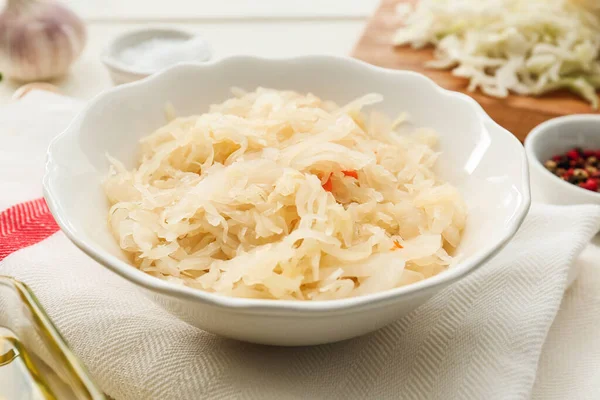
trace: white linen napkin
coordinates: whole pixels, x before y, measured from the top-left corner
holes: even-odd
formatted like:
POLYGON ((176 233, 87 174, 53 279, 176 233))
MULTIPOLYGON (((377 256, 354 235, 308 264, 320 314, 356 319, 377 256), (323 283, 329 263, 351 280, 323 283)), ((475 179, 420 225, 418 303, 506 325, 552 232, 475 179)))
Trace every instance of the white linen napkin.
MULTIPOLYGON (((474 399, 525 399, 598 398, 600 394, 600 333, 599 293, 600 281, 577 281, 563 299, 569 269, 600 227, 600 208, 593 206, 559 207, 536 204, 513 241, 491 262, 439 294, 405 318, 371 335, 331 345, 299 348, 278 348, 241 343, 213 336, 178 320, 137 291, 136 287, 86 257, 59 232, 39 243, 17 251, 0 262, 0 274, 12 275, 28 284, 102 389, 114 399, 474 399)), ((51 138, 63 129, 80 106, 78 102, 47 93, 34 92, 18 103, 0 109, 3 145, 0 149, 0 210, 40 197, 44 150, 51 138)), ((588 247, 580 264, 584 271, 597 268, 593 259, 600 251, 588 247)))
POLYGON ((538 374, 533 391, 535 400, 600 399, 600 237, 597 236, 579 258, 577 265, 580 270, 579 277, 566 292, 556 318, 547 337, 539 363, 538 374))

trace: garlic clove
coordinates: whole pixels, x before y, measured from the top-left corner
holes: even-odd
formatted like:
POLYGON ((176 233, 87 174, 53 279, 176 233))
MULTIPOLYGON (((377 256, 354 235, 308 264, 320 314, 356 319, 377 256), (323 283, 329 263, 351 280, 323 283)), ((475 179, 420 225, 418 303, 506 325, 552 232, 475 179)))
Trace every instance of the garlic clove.
POLYGON ((13 94, 12 98, 15 100, 21 99, 34 90, 42 90, 55 93, 61 93, 58 87, 49 83, 45 82, 34 82, 23 85, 16 90, 13 94))
POLYGON ((0 15, 0 70, 10 78, 23 81, 46 80, 64 75, 83 50, 86 39, 86 28, 80 18, 63 5, 50 1, 28 0, 8 0, 6 8, 0 15))

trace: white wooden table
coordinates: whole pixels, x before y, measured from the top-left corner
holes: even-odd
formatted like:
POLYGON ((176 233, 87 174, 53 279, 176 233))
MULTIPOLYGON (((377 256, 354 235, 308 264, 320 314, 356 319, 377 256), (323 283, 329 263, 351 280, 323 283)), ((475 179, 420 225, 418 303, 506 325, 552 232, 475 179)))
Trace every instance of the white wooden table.
MULTIPOLYGON (((61 0, 85 19, 88 25, 88 41, 82 57, 75 63, 69 75, 55 83, 65 95, 83 99, 87 99, 112 85, 108 74, 100 60, 100 54, 111 39, 121 32, 147 26, 175 26, 200 34, 211 44, 216 58, 236 54, 245 54, 272 57, 284 57, 308 54, 329 54, 344 55, 349 53, 362 30, 366 20, 376 7, 378 0, 168 0, 156 1, 134 0, 61 0)), ((10 102, 13 93, 20 85, 5 79, 0 85, 0 103, 10 102)))

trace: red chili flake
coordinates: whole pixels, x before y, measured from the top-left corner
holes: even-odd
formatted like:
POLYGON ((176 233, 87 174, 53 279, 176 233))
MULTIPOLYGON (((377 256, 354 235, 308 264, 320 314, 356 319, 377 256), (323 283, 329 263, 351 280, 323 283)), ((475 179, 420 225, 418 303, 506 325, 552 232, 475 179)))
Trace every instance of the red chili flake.
POLYGON ((589 157, 594 156, 596 155, 596 151, 592 150, 584 150, 583 153, 584 157, 589 157))
POLYGON ((331 192, 332 190, 332 185, 331 176, 332 174, 330 173, 326 181, 322 185, 323 189, 328 192, 331 192))
POLYGON ((569 168, 564 174, 563 176, 567 178, 568 178, 572 176, 573 176, 574 172, 574 168, 569 168))
POLYGON ((358 175, 357 171, 353 170, 350 170, 346 171, 342 171, 345 176, 349 177, 353 177, 354 179, 358 179, 358 175))
POLYGON ((403 247, 399 242, 398 240, 395 240, 393 241, 394 245, 392 249, 393 250, 402 249, 403 247))
POLYGON ((590 178, 591 179, 587 179, 584 183, 580 183, 579 186, 585 189, 596 192, 598 191, 598 181, 590 178))
POLYGON ((562 160, 563 156, 561 155, 556 155, 552 157, 552 160, 556 162, 558 162, 562 160))
POLYGON ((578 150, 577 149, 574 149, 570 150, 566 153, 567 157, 571 160, 577 160, 580 158, 580 154, 578 150))

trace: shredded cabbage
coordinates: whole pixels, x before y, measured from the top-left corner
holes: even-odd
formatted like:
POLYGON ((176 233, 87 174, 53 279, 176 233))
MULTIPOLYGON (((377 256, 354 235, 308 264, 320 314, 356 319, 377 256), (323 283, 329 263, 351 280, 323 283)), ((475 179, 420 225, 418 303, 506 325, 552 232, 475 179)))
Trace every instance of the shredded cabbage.
POLYGON ((444 271, 453 262, 452 251, 459 244, 466 217, 466 207, 457 190, 449 184, 439 182, 432 169, 439 154, 433 150, 437 135, 429 129, 417 129, 407 134, 397 134, 394 127, 406 123, 405 115, 393 122, 384 115, 373 111, 368 117, 360 108, 382 100, 380 95, 367 95, 340 108, 313 95, 259 88, 254 92, 233 91, 236 97, 211 107, 206 114, 175 119, 141 141, 141 157, 137 169, 128 170, 114 158, 104 188, 112 207, 108 215, 109 225, 121 248, 130 255, 133 265, 150 275, 196 288, 229 296, 253 298, 302 300, 326 300, 368 294, 416 282, 444 271))
POLYGON ((411 45, 417 49, 432 43, 436 48, 434 60, 427 63, 429 67, 443 69, 452 68, 455 76, 468 78, 470 82, 468 89, 473 91, 479 88, 487 95, 503 98, 510 92, 525 95, 538 95, 560 89, 569 89, 585 99, 598 109, 599 102, 596 90, 600 85, 600 7, 597 0, 421 0, 411 13, 401 8, 400 13, 406 15, 405 25, 397 31, 394 40, 395 45, 411 45))

